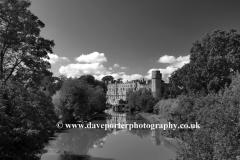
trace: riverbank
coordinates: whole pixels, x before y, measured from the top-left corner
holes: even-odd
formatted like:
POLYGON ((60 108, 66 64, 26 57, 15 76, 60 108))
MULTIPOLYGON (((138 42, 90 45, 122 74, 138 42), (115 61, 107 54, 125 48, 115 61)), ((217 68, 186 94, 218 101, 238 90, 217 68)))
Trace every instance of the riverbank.
POLYGON ((159 123, 163 124, 167 124, 168 122, 166 119, 161 117, 161 115, 157 115, 153 114, 140 112, 141 113, 137 113, 140 115, 145 119, 149 121, 153 124, 159 124, 159 123))
MULTIPOLYGON (((153 124, 168 124, 168 123, 167 119, 163 118, 161 115, 157 115, 153 114, 140 112, 141 113, 136 113, 138 114, 148 121, 153 124)), ((171 149, 172 150, 176 153, 177 153, 178 149, 178 145, 179 147, 177 139, 167 137, 163 137, 162 140, 164 141, 164 145, 171 149)))

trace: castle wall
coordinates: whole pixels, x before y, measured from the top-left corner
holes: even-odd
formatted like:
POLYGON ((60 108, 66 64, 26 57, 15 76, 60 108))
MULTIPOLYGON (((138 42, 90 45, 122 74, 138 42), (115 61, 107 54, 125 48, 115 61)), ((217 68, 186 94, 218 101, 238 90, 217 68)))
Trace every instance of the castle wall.
POLYGON ((107 89, 108 87, 107 96, 107 103, 114 104, 118 104, 118 103, 120 99, 125 100, 126 100, 126 95, 128 90, 139 91, 137 90, 144 89, 150 90, 153 92, 153 96, 156 97, 157 95, 155 94, 159 91, 161 91, 161 89, 164 85, 164 81, 161 80, 162 78, 160 71, 153 71, 152 74, 152 78, 151 82, 143 80, 137 81, 133 81, 125 83, 120 83, 108 84, 107 89))
POLYGON ((141 84, 138 82, 128 82, 126 83, 120 83, 110 84, 106 87, 108 87, 107 95, 107 99, 108 103, 114 104, 118 104, 118 101, 121 99, 126 100, 126 97, 127 91, 131 90, 135 91, 139 91, 137 90, 144 88, 148 89, 150 88, 150 84, 141 84))

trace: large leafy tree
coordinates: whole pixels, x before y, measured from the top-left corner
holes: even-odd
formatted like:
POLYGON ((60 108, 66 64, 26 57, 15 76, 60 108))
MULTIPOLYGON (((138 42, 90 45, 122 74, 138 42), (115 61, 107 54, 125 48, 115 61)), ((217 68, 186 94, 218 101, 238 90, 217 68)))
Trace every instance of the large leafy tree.
POLYGON ((33 76, 36 77, 41 77, 44 72, 47 72, 47 69, 50 68, 50 64, 43 59, 48 59, 48 53, 52 53, 52 47, 54 46, 54 42, 51 40, 47 40, 40 36, 40 29, 45 26, 43 22, 28 9, 31 3, 26 0, 0 0, 0 79, 3 83, 7 81, 12 77, 10 76, 19 74, 28 73, 33 73, 27 75, 25 81, 29 82, 33 80, 33 76))
POLYGON ((111 76, 106 76, 102 78, 102 81, 105 83, 113 82, 114 80, 115 79, 111 76))
POLYGON ((181 86, 184 90, 188 91, 197 91, 201 90, 207 93, 214 91, 218 91, 226 85, 229 85, 231 81, 231 77, 234 73, 240 69, 240 34, 238 34, 236 30, 231 29, 230 31, 225 31, 217 30, 210 34, 206 34, 200 41, 196 41, 193 45, 191 49, 190 59, 190 63, 186 65, 172 74, 172 81, 175 86, 181 86))
POLYGON ((83 81, 84 81, 88 84, 90 85, 94 85, 95 79, 96 78, 92 75, 83 75, 78 78, 83 81))
POLYGON ((81 80, 87 83, 88 84, 93 86, 94 87, 100 87, 104 90, 105 94, 107 92, 107 88, 106 84, 102 81, 96 80, 94 76, 92 75, 83 75, 79 77, 79 80, 81 80))
POLYGON ((179 155, 180 159, 188 160, 203 159, 223 160, 230 159, 235 159, 240 153, 240 148, 239 150, 240 142, 240 123, 239 119, 240 113, 240 102, 239 98, 240 94, 240 87, 239 83, 240 81, 240 77, 238 73, 232 80, 232 82, 229 87, 227 87, 223 90, 217 94, 213 93, 203 96, 194 95, 182 96, 179 97, 179 103, 173 111, 170 120, 173 123, 180 125, 181 124, 193 124, 197 122, 200 124, 200 128, 196 129, 186 129, 170 130, 173 136, 178 138, 184 141, 180 146, 179 155))
POLYGON ((44 23, 39 20, 28 8, 31 3, 26 0, 0 0, 0 140, 0 159, 36 159, 38 155, 43 152, 44 143, 46 143, 49 137, 53 135, 57 118, 55 115, 51 101, 51 98, 38 89, 44 85, 48 87, 47 80, 43 78, 47 76, 51 77, 52 73, 47 69, 51 66, 45 59, 49 58, 47 53, 52 53, 53 41, 47 40, 40 36, 40 29, 44 27, 44 23))
POLYGON ((126 96, 127 104, 128 108, 129 106, 130 111, 140 111, 149 112, 153 112, 153 106, 155 105, 154 98, 151 92, 152 91, 150 91, 146 89, 141 89, 137 91, 133 91, 131 88, 127 93, 127 98, 126 96))
POLYGON ((73 121, 77 119, 85 119, 86 117, 94 112, 101 112, 105 110, 106 108, 106 95, 104 90, 105 89, 100 86, 96 86, 88 84, 87 82, 82 80, 76 79, 66 79, 68 80, 64 81, 60 91, 56 92, 56 93, 53 97, 53 101, 55 109, 60 117, 62 117, 61 119, 66 122, 69 121, 73 121))

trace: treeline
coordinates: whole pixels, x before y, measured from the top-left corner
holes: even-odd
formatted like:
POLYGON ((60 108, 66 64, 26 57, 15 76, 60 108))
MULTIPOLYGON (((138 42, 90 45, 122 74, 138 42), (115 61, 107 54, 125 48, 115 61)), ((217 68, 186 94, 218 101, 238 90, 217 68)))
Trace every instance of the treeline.
POLYGON ((169 122, 177 124, 195 124, 197 121, 200 125, 200 129, 189 129, 167 130, 167 136, 175 137, 182 141, 178 155, 178 159, 183 160, 197 160, 201 159, 216 160, 225 160, 236 159, 236 157, 240 155, 240 124, 239 120, 240 114, 240 75, 238 74, 240 67, 240 35, 236 33, 236 30, 230 30, 229 32, 217 30, 210 34, 205 35, 200 41, 196 41, 191 49, 190 59, 190 63, 175 71, 172 75, 171 83, 173 91, 179 94, 177 106, 173 108, 169 113, 169 122))
POLYGON ((78 120, 82 120, 86 119, 90 116, 95 112, 103 112, 106 108, 106 96, 107 86, 103 82, 96 80, 95 79, 92 75, 84 75, 79 78, 73 79, 69 78, 64 81, 60 90, 56 92, 57 93, 53 95, 53 102, 55 110, 57 114, 61 119, 64 122, 69 122, 78 120))

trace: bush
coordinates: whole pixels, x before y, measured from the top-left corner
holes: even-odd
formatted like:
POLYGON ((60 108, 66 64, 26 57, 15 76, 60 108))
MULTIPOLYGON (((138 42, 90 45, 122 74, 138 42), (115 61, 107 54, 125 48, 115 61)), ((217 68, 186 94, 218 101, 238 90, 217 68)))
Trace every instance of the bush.
POLYGON ((200 159, 227 160, 225 159, 236 159, 236 156, 240 155, 240 124, 239 120, 240 114, 240 76, 238 75, 233 78, 231 85, 220 92, 218 94, 212 93, 204 97, 199 97, 190 95, 188 96, 184 96, 180 99, 179 104, 174 112, 174 118, 172 119, 173 123, 181 124, 188 123, 188 124, 198 122, 201 128, 200 129, 184 130, 176 130, 172 132, 179 138, 185 142, 181 146, 180 151, 178 155, 179 159, 189 160, 200 159))
POLYGON ((164 99, 160 100, 156 105, 154 105, 153 109, 154 107, 154 113, 156 114, 160 114, 161 116, 162 117, 168 119, 169 119, 170 115, 170 114, 175 107, 176 109, 177 102, 178 104, 178 99, 164 99))
POLYGON ((55 126, 57 122, 57 118, 54 112, 53 105, 51 102, 51 98, 45 95, 44 93, 25 88, 20 84, 8 84, 2 88, 0 95, 1 99, 0 100, 0 159, 32 159, 36 158, 36 154, 44 153, 42 149, 50 136, 52 136, 55 130, 55 126))

